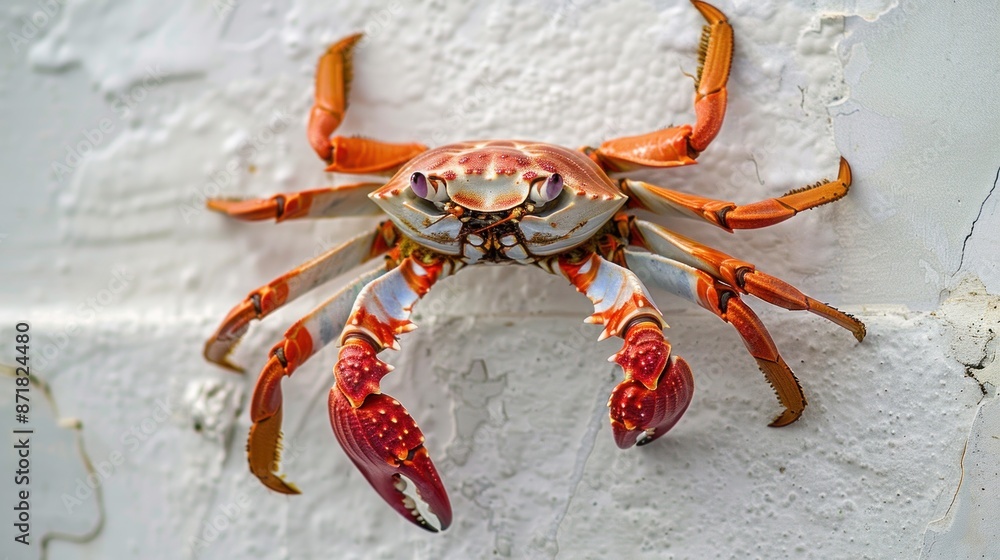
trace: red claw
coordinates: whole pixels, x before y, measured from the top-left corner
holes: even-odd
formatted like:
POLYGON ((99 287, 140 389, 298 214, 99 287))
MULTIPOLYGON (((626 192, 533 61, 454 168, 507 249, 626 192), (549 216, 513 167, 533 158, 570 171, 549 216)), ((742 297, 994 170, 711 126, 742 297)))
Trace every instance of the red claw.
POLYGON ((346 341, 341 349, 334 371, 337 382, 331 390, 329 400, 330 419, 338 440, 356 466, 385 501, 403 516, 422 528, 434 532, 439 531, 421 514, 412 498, 404 494, 407 484, 400 476, 405 476, 414 484, 418 495, 425 501, 440 523, 440 530, 446 529, 451 523, 452 514, 449 500, 435 468, 424 445, 424 436, 404 407, 392 397, 380 393, 379 381, 391 368, 379 360, 372 344, 363 338, 353 338, 346 341))
POLYGON ((654 441, 669 431, 683 415, 691 401, 694 387, 692 374, 686 362, 681 358, 674 356, 669 359, 668 365, 655 390, 649 390, 636 380, 626 380, 619 384, 612 393, 609 403, 612 426, 616 443, 620 448, 625 449, 635 444, 645 445, 654 441), (646 435, 640 441, 636 439, 642 434, 646 435))
POLYGON ((433 532, 446 529, 452 521, 451 505, 439 476, 423 444, 424 437, 415 422, 400 403, 390 396, 382 394, 369 395, 362 406, 354 408, 338 387, 331 388, 329 400, 330 420, 338 440, 352 461, 382 498, 399 513, 420 527, 433 532), (427 504, 440 523, 440 528, 435 527, 421 515, 412 499, 402 492, 407 486, 400 476, 405 476, 415 485, 417 493, 427 504))
POLYGON ((626 378, 613 391, 608 404, 616 444, 622 449, 650 443, 670 430, 683 415, 693 397, 694 383, 690 368, 682 358, 670 355, 670 346, 657 326, 650 323, 637 325, 629 330, 622 350, 613 357, 623 368, 626 378), (640 435, 645 436, 637 441, 640 435))

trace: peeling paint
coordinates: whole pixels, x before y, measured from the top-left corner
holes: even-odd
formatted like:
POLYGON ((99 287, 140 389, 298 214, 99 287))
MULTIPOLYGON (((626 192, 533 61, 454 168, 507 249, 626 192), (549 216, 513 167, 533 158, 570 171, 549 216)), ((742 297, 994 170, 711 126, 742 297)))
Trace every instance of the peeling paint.
POLYGON ((924 543, 920 558, 927 560, 963 558, 995 558, 1000 556, 1000 544, 995 537, 1000 531, 1000 508, 993 491, 1000 480, 996 467, 996 459, 1000 453, 1000 401, 995 396, 982 403, 972 427, 971 433, 962 461, 962 478, 952 503, 943 517, 929 524, 924 534, 924 543))
POLYGON ((934 314, 943 322, 950 335, 950 355, 964 367, 966 376, 975 380, 981 393, 979 404, 961 459, 961 475, 945 515, 927 524, 921 559, 993 557, 1000 555, 1000 546, 994 537, 1000 530, 997 503, 991 490, 1000 480, 996 467, 996 459, 1000 454, 1000 403, 997 398, 997 388, 1000 381, 1000 363, 997 359, 997 336, 1000 329, 1000 295, 990 294, 978 278, 966 275, 951 295, 934 314))
POLYGON ((990 294, 978 277, 966 276, 956 288, 951 295, 934 314, 944 322, 951 336, 950 353, 954 359, 965 367, 966 375, 976 380, 981 386, 984 397, 996 396, 996 391, 1000 384, 1000 363, 997 359, 998 337, 1000 333, 1000 295, 990 294))

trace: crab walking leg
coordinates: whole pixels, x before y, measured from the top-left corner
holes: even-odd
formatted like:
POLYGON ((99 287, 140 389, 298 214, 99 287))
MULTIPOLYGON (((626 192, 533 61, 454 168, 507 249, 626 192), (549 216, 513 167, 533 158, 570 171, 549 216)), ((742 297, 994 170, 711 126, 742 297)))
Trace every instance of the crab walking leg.
POLYGON ((674 213, 685 217, 703 220, 731 232, 735 229, 750 229, 766 227, 785 221, 800 212, 839 200, 847 194, 852 181, 851 169, 845 159, 841 157, 837 179, 820 181, 814 185, 791 191, 783 196, 742 205, 680 192, 640 181, 624 179, 620 182, 621 188, 629 197, 629 207, 649 210, 656 213, 674 213))
POLYGON ((205 344, 204 355, 208 361, 238 372, 243 369, 229 361, 229 356, 247 330, 252 320, 263 318, 275 310, 321 284, 385 252, 395 244, 398 233, 390 222, 386 221, 374 232, 358 236, 335 247, 251 292, 244 301, 233 308, 205 344))
POLYGON ((393 173, 410 159, 428 148, 418 143, 394 144, 361 138, 329 137, 340 125, 347 110, 349 93, 353 70, 352 57, 353 49, 363 35, 359 33, 344 38, 330 47, 318 62, 315 85, 315 103, 311 110, 308 127, 309 142, 320 158, 328 163, 327 171, 351 173, 393 173))
POLYGON ((368 195, 383 184, 366 182, 304 191, 278 194, 266 199, 230 198, 214 198, 207 201, 207 208, 237 219, 248 221, 258 221, 270 219, 280 222, 291 219, 363 216, 368 215, 378 215, 382 213, 378 206, 371 202, 368 195))
POLYGON ((590 157, 607 171, 625 171, 645 167, 669 167, 693 164, 699 153, 705 150, 721 129, 727 103, 726 84, 729 76, 733 49, 733 31, 724 14, 716 8, 704 2, 693 0, 693 4, 706 20, 700 46, 698 75, 696 81, 695 106, 696 124, 669 128, 641 135, 614 139, 604 142, 595 150, 588 150, 590 157))
POLYGON ((338 128, 342 121, 348 106, 348 99, 353 71, 353 48, 362 37, 361 32, 343 38, 331 46, 320 58, 317 66, 314 91, 314 104, 310 112, 308 128, 308 140, 320 158, 328 162, 332 161, 333 148, 329 140, 330 135, 338 128))
POLYGON ((595 312, 586 321, 605 325, 601 337, 620 336, 624 339, 623 348, 609 359, 622 367, 625 379, 613 390, 608 403, 611 423, 616 444, 623 449, 636 444, 648 444, 669 431, 685 412, 693 396, 694 383, 689 367, 681 357, 671 355, 671 348, 662 331, 666 325, 643 285, 633 273, 592 253, 581 258, 560 257, 557 268, 576 288, 594 303, 595 312))
POLYGON ((272 348, 269 359, 260 373, 251 399, 250 410, 252 425, 247 446, 250 470, 268 488, 285 494, 296 494, 300 491, 280 475, 280 463, 282 408, 281 380, 292 373, 315 353, 336 339, 348 319, 354 301, 364 287, 386 273, 386 267, 378 267, 357 278, 293 325, 286 331, 282 340, 272 348))
POLYGON ((780 355, 771 337, 761 321, 732 288, 715 279, 707 273, 680 262, 647 252, 625 249, 624 253, 628 266, 641 278, 650 284, 702 306, 733 326, 742 338, 746 347, 775 391, 778 399, 785 410, 769 424, 775 428, 787 425, 798 419, 807 403, 798 380, 780 355))
POLYGON ((449 263, 438 257, 419 258, 411 255, 383 277, 367 286, 360 294, 341 337, 342 345, 334 371, 336 381, 329 394, 329 415, 336 437, 352 461, 380 496, 399 513, 415 524, 430 531, 438 531, 419 511, 413 499, 402 492, 408 485, 402 477, 408 478, 438 520, 442 531, 450 525, 452 516, 450 503, 442 483, 424 445, 424 436, 404 407, 392 397, 381 393, 380 381, 392 368, 377 358, 377 353, 386 348, 398 348, 396 337, 415 328, 409 319, 413 305, 425 294, 438 279, 446 275, 449 263))
POLYGON ((426 145, 415 143, 389 143, 366 138, 336 136, 328 140, 331 145, 331 155, 325 170, 329 172, 338 172, 354 174, 374 174, 391 176, 405 164, 416 156, 428 149, 426 145))
POLYGON ((860 343, 865 338, 866 328, 862 322, 847 314, 804 294, 793 286, 777 278, 756 270, 755 265, 734 258, 724 253, 646 221, 633 218, 629 220, 630 241, 666 258, 683 263, 703 271, 721 280, 741 293, 747 293, 774 305, 790 310, 805 310, 824 318, 850 331, 860 343))

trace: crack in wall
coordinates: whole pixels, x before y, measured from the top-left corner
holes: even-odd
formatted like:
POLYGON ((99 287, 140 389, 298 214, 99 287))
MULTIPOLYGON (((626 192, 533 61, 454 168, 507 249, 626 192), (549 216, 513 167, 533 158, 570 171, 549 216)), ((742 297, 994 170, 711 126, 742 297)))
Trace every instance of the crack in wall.
POLYGON ((973 221, 969 232, 965 237, 963 241, 959 265, 954 274, 956 274, 961 270, 964 263, 967 243, 974 233, 976 225, 979 220, 982 216, 983 209, 995 191, 998 183, 1000 183, 1000 168, 998 168, 996 176, 993 185, 985 198, 983 199, 976 217, 973 221))
POLYGON ((1000 427, 999 401, 994 398, 982 403, 978 408, 959 462, 960 475, 957 487, 944 515, 928 524, 924 532, 924 544, 920 558, 927 560, 982 557, 994 559, 999 551, 993 538, 997 531, 996 515, 991 514, 995 508, 987 488, 996 484, 997 477, 994 459, 999 449, 997 432, 1000 427))
POLYGON ((493 421, 497 424, 507 419, 502 404, 497 413, 498 417, 494 419, 489 407, 492 400, 503 394, 507 387, 507 374, 490 377, 484 360, 478 359, 472 361, 467 371, 457 375, 461 383, 449 384, 449 389, 456 398, 452 415, 455 428, 455 434, 445 450, 447 457, 457 465, 462 466, 466 464, 473 449, 477 431, 484 425, 493 421))
POLYGON ((965 460, 971 435, 966 437, 966 441, 963 447, 959 462, 960 472, 959 479, 951 498, 948 508, 942 516, 929 522, 925 528, 925 532, 933 526, 942 524, 950 520, 959 497, 965 477, 965 460))
POLYGON ((983 354, 978 363, 974 364, 968 363, 962 363, 965 367, 965 376, 971 378, 977 382, 984 398, 989 397, 991 392, 988 387, 989 383, 978 378, 977 372, 984 370, 988 364, 993 362, 995 358, 990 360, 989 346, 996 338, 996 332, 992 329, 988 329, 990 335, 983 346, 983 354))
POLYGON ((998 383, 998 368, 996 362, 996 343, 999 334, 995 326, 1000 323, 1000 296, 991 295, 981 281, 976 276, 966 275, 935 314, 942 320, 949 334, 950 356, 963 367, 965 376, 972 379, 977 383, 984 398, 995 394, 998 383))
POLYGON ((950 356, 964 368, 964 375, 976 383, 980 391, 976 406, 976 414, 968 433, 959 462, 959 477, 950 501, 943 515, 927 524, 924 531, 924 543, 921 559, 951 558, 962 556, 957 549, 964 547, 966 551, 982 549, 982 544, 977 541, 983 530, 992 529, 985 518, 981 518, 983 505, 982 494, 975 488, 983 488, 990 483, 993 469, 982 467, 988 463, 981 458, 995 455, 990 439, 996 439, 994 427, 998 418, 996 392, 998 373, 996 354, 997 331, 993 325, 1000 323, 1000 298, 988 292, 978 276, 966 275, 934 314, 942 319, 944 327, 949 334, 950 356))
MULTIPOLYGON (((76 449, 84 468, 88 480, 92 477, 100 479, 84 443, 82 421, 72 417, 62 417, 53 395, 49 384, 35 374, 28 374, 30 386, 40 391, 48 404, 59 427, 65 428, 73 431, 76 449)), ((97 538, 101 533, 105 525, 107 517, 105 507, 102 482, 93 489, 98 518, 90 529, 82 533, 72 533, 57 531, 50 531, 44 532, 39 540, 39 559, 44 560, 48 559, 49 545, 54 541, 61 541, 78 544, 86 544, 97 538)), ((5 364, 0 364, 0 374, 13 378, 17 377, 15 368, 5 364)))
POLYGON ((607 416, 607 399, 605 395, 609 393, 609 389, 602 384, 595 400, 595 406, 586 430, 583 435, 572 472, 570 476, 570 490, 562 510, 556 516, 549 531, 548 540, 554 547, 553 559, 559 552, 558 536, 559 530, 569 511, 583 478, 586 466, 592 454, 599 432, 607 416))

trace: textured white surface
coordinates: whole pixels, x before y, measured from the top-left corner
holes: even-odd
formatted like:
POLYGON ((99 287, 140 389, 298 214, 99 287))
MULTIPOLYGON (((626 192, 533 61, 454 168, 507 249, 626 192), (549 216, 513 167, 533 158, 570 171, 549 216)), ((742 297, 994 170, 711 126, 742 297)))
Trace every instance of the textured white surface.
MULTIPOLYGON (((470 138, 520 137, 576 146, 692 120, 691 82, 701 21, 686 2, 355 3, 302 0, 290 6, 233 0, 189 1, 157 6, 126 2, 66 2, 31 37, 26 23, 47 3, 18 0, 0 8, 0 24, 9 44, 0 49, 0 161, 4 174, 0 228, 0 340, 11 341, 16 320, 32 321, 36 374, 50 384, 61 415, 81 421, 80 438, 100 480, 100 495, 79 485, 87 474, 69 428, 60 428, 40 398, 33 411, 38 431, 33 533, 94 534, 49 543, 51 558, 460 558, 751 557, 880 558, 996 555, 995 466, 998 301, 998 168, 1000 58, 988 38, 1000 35, 997 7, 894 1, 720 2, 738 37, 726 125, 696 166, 640 176, 655 183, 746 203, 834 174, 839 152, 851 161, 857 180, 847 199, 766 230, 730 235, 688 222, 676 229, 741 257, 866 320, 870 335, 863 344, 815 317, 757 307, 804 386, 811 404, 800 422, 779 431, 765 427, 778 406, 731 327, 660 293, 675 350, 691 363, 698 387, 690 411, 670 436, 649 447, 620 452, 610 439, 605 402, 618 374, 605 360, 617 342, 594 343, 600 328, 581 325, 589 304, 561 280, 530 268, 478 268, 445 280, 417 307, 418 330, 405 337, 384 385, 419 420, 452 499, 457 522, 443 535, 427 535, 396 517, 356 472, 331 435, 324 404, 335 352, 328 348, 286 382, 287 472, 305 493, 291 498, 266 492, 245 470, 246 401, 254 379, 221 371, 201 361, 201 344, 227 310, 248 291, 372 222, 235 224, 203 210, 204 197, 224 193, 260 195, 351 180, 325 174, 304 139, 314 60, 327 43, 363 28, 350 113, 339 132, 434 144, 470 138)), ((329 292, 320 291, 254 327, 236 358, 254 372, 286 326, 329 292)), ((14 545, 3 519, 2 550, 16 558, 39 557, 14 545)), ((12 344, 1 344, 0 363, 13 363, 12 344)), ((1 399, 6 427, 11 402, 1 399)))

